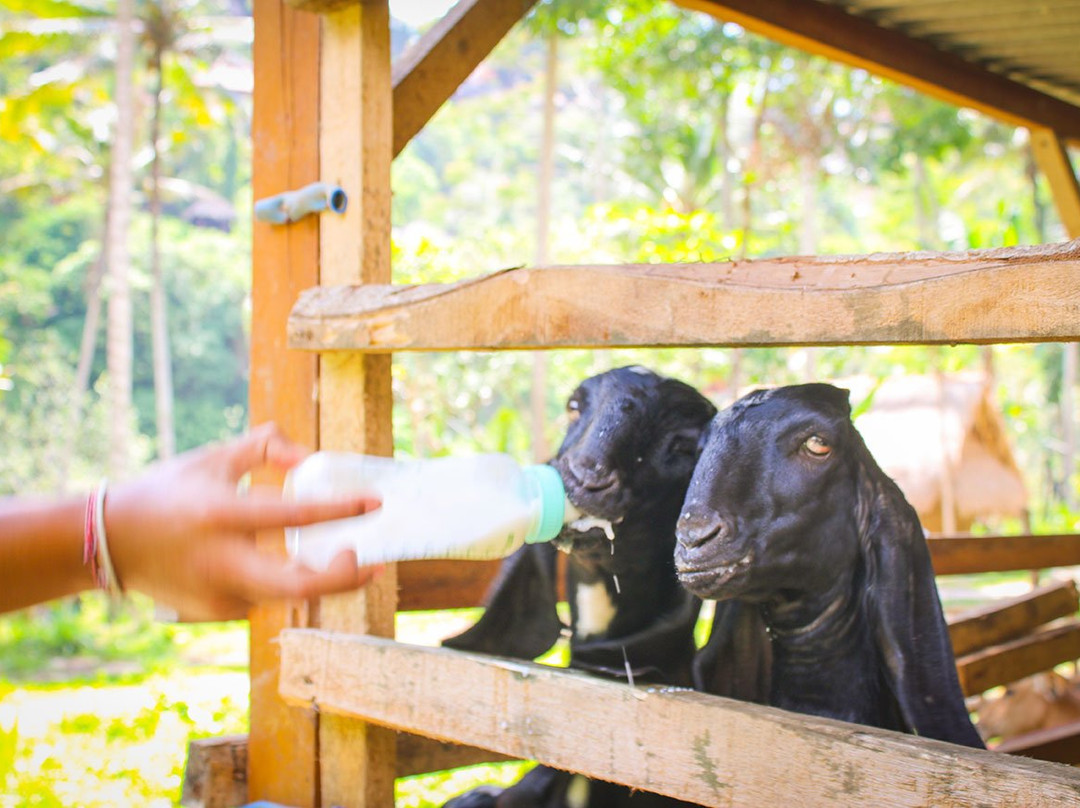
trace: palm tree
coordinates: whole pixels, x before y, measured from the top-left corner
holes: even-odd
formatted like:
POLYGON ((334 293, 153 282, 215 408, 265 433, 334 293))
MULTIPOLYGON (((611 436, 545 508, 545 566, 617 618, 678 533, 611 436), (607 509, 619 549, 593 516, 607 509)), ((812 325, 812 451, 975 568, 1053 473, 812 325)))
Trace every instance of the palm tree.
MULTIPOLYGON (((49 171, 49 177, 71 175, 72 187, 99 180, 102 165, 108 166, 107 214, 100 259, 91 269, 86 282, 87 310, 70 417, 73 428, 78 423, 90 375, 103 289, 108 292, 107 358, 109 383, 111 474, 122 474, 129 462, 133 418, 132 395, 132 303, 128 276, 132 259, 126 241, 131 216, 135 125, 134 93, 138 48, 146 55, 151 81, 150 152, 148 200, 151 213, 151 321, 159 456, 166 457, 174 452, 171 367, 159 233, 163 96, 166 91, 166 75, 172 76, 173 91, 181 97, 175 106, 191 129, 212 117, 202 96, 209 83, 194 77, 207 71, 198 55, 218 53, 224 43, 251 43, 251 18, 198 17, 192 2, 182 9, 170 0, 143 4, 137 21, 132 2, 119 5, 115 19, 81 0, 21 0, 15 17, 0 10, 0 58, 27 63, 32 81, 4 98, 0 110, 0 133, 67 127, 78 130, 85 139, 97 138, 96 148, 69 148, 57 159, 54 132, 45 131, 41 152, 53 164, 77 155, 84 171, 49 171), (106 78, 115 74, 114 137, 102 129, 99 109, 79 117, 84 108, 107 104, 110 96, 106 78), (114 62, 107 43, 118 42, 114 62), (105 157, 108 142, 112 159, 105 157)), ((72 440, 61 439, 61 481, 70 462, 72 440)), ((21 180, 8 177, 6 185, 21 180)))
POLYGON ((110 436, 109 473, 114 476, 122 476, 127 472, 131 457, 132 405, 132 306, 130 288, 130 256, 127 238, 131 213, 131 195, 133 179, 132 162, 134 131, 134 71, 135 53, 134 0, 117 0, 117 47, 114 90, 116 114, 111 149, 107 234, 104 247, 108 258, 108 275, 109 291, 106 351, 109 378, 110 436))
POLYGON ((191 111, 191 117, 197 119, 208 114, 202 87, 196 86, 191 77, 204 72, 204 58, 218 54, 224 44, 231 41, 250 43, 250 21, 243 18, 201 18, 192 13, 196 10, 191 0, 158 0, 145 6, 143 16, 142 43, 147 54, 152 82, 149 144, 151 153, 149 198, 151 215, 151 325, 158 457, 167 458, 175 454, 175 432, 173 412, 173 389, 165 286, 160 248, 162 127, 163 98, 166 91, 166 63, 171 61, 181 69, 173 75, 184 80, 174 83, 173 91, 183 96, 178 108, 191 111))

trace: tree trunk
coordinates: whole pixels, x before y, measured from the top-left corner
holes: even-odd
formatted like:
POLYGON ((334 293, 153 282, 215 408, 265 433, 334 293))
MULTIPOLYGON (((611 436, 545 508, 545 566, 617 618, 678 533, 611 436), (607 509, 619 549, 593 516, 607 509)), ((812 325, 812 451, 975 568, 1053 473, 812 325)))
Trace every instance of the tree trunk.
MULTIPOLYGON (((538 183, 536 248, 536 266, 546 266, 549 262, 550 221, 553 174, 555 96, 557 87, 558 35, 553 33, 548 36, 548 46, 545 71, 545 89, 543 123, 538 183)), ((531 428, 534 459, 540 462, 550 458, 545 429, 547 422, 546 406, 547 398, 547 358, 545 352, 537 351, 532 353, 531 406, 531 428)))
POLYGON ((131 214, 132 168, 131 164, 134 121, 133 84, 135 37, 133 0, 118 0, 117 16, 118 28, 115 98, 117 116, 111 151, 108 224, 106 247, 109 258, 108 287, 107 367, 109 376, 110 442, 109 474, 115 477, 124 477, 129 469, 132 437, 132 310, 129 279, 130 258, 127 237, 131 214))
MULTIPOLYGON (((86 312, 80 345, 80 351, 74 388, 68 411, 67 427, 60 442, 59 467, 57 478, 57 494, 66 493, 72 457, 75 449, 74 435, 82 417, 84 398, 89 386, 89 378, 94 355, 99 327, 102 301, 102 281, 108 261, 104 239, 101 251, 93 266, 89 269, 85 285, 86 312)), ((107 216, 104 230, 108 231, 107 216)))
POLYGON ((151 299, 151 321, 157 443, 158 458, 165 459, 175 455, 175 435, 173 411, 173 388, 171 368, 171 356, 168 333, 167 300, 161 264, 159 229, 161 214, 160 189, 160 155, 159 148, 161 101, 163 85, 162 56, 160 52, 154 54, 153 67, 157 82, 154 94, 150 136, 152 153, 151 174, 151 248, 150 259, 152 276, 151 299))
POLYGON ((1067 342, 1062 344, 1063 360, 1060 403, 1062 430, 1063 456, 1062 485, 1065 502, 1070 511, 1075 510, 1077 505, 1077 493, 1074 480, 1077 446, 1074 391, 1077 383, 1078 347, 1076 343, 1067 342))
POLYGON ((761 136, 769 100, 770 86, 773 70, 773 63, 771 59, 766 67, 762 82, 762 87, 751 129, 746 158, 743 167, 743 180, 742 213, 740 228, 742 233, 742 242, 739 252, 739 260, 747 258, 753 223, 752 190, 760 175, 762 164, 762 151, 761 136))
MULTIPOLYGON (((816 255, 819 243, 818 234, 819 229, 818 208, 818 184, 820 175, 818 167, 818 153, 804 150, 799 154, 800 177, 802 196, 802 218, 799 228, 798 252, 802 255, 816 255)), ((802 350, 802 382, 817 381, 818 348, 805 346, 802 350)))

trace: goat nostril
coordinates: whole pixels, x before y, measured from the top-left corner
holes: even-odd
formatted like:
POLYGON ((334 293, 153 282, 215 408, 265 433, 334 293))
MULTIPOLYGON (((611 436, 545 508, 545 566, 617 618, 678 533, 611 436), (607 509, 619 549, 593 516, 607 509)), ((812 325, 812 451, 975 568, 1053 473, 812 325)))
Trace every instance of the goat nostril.
POLYGON ((587 490, 600 491, 611 487, 618 482, 618 474, 616 470, 607 467, 600 461, 590 458, 578 459, 570 456, 567 467, 574 480, 587 490))
POLYGON ((692 549, 703 545, 712 540, 723 541, 730 533, 730 529, 726 521, 715 515, 705 515, 697 514, 691 511, 683 511, 678 521, 676 534, 678 543, 688 549, 692 549))

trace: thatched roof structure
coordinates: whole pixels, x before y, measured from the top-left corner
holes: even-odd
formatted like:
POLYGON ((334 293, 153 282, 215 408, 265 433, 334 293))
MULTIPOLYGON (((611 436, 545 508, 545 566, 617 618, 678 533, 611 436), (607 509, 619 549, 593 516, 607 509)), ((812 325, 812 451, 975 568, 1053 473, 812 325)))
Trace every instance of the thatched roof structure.
POLYGON ((898 483, 930 532, 968 531, 974 521, 990 518, 1023 516, 1027 505, 1027 491, 1011 450, 1003 419, 995 402, 990 380, 981 373, 943 376, 897 376, 880 381, 862 378, 842 382, 851 389, 854 404, 873 396, 868 410, 856 418, 856 425, 882 468, 898 483))

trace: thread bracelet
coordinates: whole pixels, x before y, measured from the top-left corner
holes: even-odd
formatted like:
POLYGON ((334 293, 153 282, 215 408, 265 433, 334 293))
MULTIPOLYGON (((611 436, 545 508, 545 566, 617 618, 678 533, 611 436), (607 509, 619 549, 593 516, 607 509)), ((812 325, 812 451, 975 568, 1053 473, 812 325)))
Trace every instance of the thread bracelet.
POLYGON ((108 593, 111 598, 117 598, 123 594, 123 588, 118 579, 109 551, 104 518, 104 510, 107 493, 107 480, 103 479, 88 498, 84 526, 84 565, 88 566, 96 586, 108 593))

